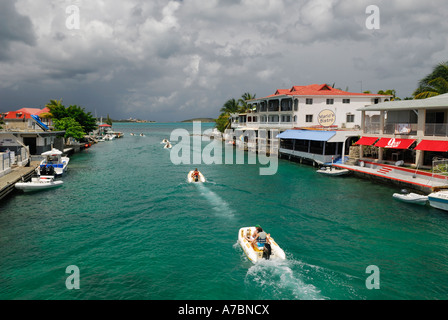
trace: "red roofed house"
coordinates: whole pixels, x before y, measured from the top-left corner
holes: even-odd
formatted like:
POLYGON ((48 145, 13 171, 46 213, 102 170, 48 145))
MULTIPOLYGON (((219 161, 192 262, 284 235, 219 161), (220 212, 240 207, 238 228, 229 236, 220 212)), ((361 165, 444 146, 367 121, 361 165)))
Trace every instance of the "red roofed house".
POLYGON ((63 141, 64 131, 50 131, 48 127, 52 125, 52 120, 39 116, 50 110, 46 107, 42 109, 32 108, 22 108, 15 111, 11 111, 0 114, 3 121, 2 130, 0 133, 0 152, 8 150, 13 151, 17 154, 23 154, 22 147, 27 146, 31 155, 39 155, 44 152, 50 150, 53 146, 56 148, 63 148, 63 141), (31 116, 38 116, 37 120, 31 116))
MULTIPOLYGON (((289 89, 277 89, 275 93, 268 96, 247 101, 253 107, 254 111, 247 114, 242 114, 239 118, 239 124, 232 127, 244 126, 256 128, 271 128, 284 129, 318 127, 328 127, 332 126, 338 128, 357 129, 361 128, 361 112, 357 109, 370 105, 390 100, 391 96, 376 94, 354 93, 336 89, 326 84, 313 84, 305 86, 294 86, 289 89), (323 110, 327 110, 325 120, 323 115, 319 116, 323 110)), ((372 113, 372 115, 379 115, 379 113, 372 113)))

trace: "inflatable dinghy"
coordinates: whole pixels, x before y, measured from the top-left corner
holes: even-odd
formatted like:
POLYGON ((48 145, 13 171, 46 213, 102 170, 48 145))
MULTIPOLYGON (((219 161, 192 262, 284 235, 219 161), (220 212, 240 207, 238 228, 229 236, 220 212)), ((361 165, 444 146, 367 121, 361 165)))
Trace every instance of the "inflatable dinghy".
POLYGON ((286 258, 285 253, 275 241, 272 237, 268 237, 271 244, 271 253, 269 257, 266 257, 266 253, 265 253, 263 248, 259 248, 256 244, 254 246, 252 243, 253 235, 256 229, 255 227, 244 227, 239 230, 238 237, 238 242, 248 258, 251 262, 256 263, 264 258, 268 258, 270 260, 285 260, 286 258))
POLYGON ((187 178, 189 183, 196 182, 205 182, 205 178, 201 172, 199 171, 198 181, 194 181, 196 180, 192 177, 192 175, 194 171, 195 170, 193 170, 189 172, 187 178))

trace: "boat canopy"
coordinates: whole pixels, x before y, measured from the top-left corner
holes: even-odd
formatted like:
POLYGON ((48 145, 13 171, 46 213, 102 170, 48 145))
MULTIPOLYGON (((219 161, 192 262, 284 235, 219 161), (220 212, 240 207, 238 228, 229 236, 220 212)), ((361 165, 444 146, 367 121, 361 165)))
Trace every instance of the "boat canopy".
POLYGON ((327 141, 335 135, 337 133, 334 131, 328 131, 306 130, 300 130, 290 129, 292 130, 287 130, 277 135, 277 138, 286 139, 311 140, 314 141, 327 141))
POLYGON ((41 155, 46 156, 56 155, 60 155, 63 153, 59 150, 54 148, 52 149, 41 154, 41 155))

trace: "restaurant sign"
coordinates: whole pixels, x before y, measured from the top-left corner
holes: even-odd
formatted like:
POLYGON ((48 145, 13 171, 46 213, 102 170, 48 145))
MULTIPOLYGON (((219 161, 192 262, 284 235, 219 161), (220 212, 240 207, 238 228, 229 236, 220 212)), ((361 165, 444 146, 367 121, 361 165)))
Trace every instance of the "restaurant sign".
POLYGON ((333 125, 335 123, 336 117, 335 113, 333 111, 326 109, 320 112, 318 116, 318 123, 323 126, 326 127, 333 125))

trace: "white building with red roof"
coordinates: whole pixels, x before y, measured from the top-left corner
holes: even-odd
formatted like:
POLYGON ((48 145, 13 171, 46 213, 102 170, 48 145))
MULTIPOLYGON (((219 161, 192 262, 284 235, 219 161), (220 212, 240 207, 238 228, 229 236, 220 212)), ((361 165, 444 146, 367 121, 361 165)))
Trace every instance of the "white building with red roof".
MULTIPOLYGON (((272 128, 276 128, 282 130, 296 128, 323 128, 353 129, 360 130, 362 122, 360 108, 390 100, 392 96, 388 95, 359 93, 349 92, 334 88, 326 84, 314 84, 305 86, 294 86, 289 89, 277 89, 275 93, 268 96, 247 101, 251 107, 252 111, 248 113, 239 115, 238 124, 234 123, 233 127, 272 128)), ((371 116, 379 115, 379 113, 371 113, 371 116)))
MULTIPOLYGON (((339 159, 344 162, 350 146, 361 135, 361 126, 371 121, 376 123, 381 115, 379 111, 363 112, 362 109, 368 106, 390 100, 390 95, 358 93, 349 92, 334 88, 326 84, 313 84, 305 86, 294 86, 289 89, 277 89, 274 94, 268 96, 247 101, 249 111, 245 113, 233 114, 231 126, 235 130, 246 131, 254 130, 256 139, 258 145, 265 144, 270 147, 271 153, 277 153, 281 156, 293 157, 310 160, 319 164, 332 162, 339 159), (269 131, 265 133, 261 131, 269 131)), ((248 141, 247 147, 240 143, 240 147, 255 151, 258 146, 248 141)))

